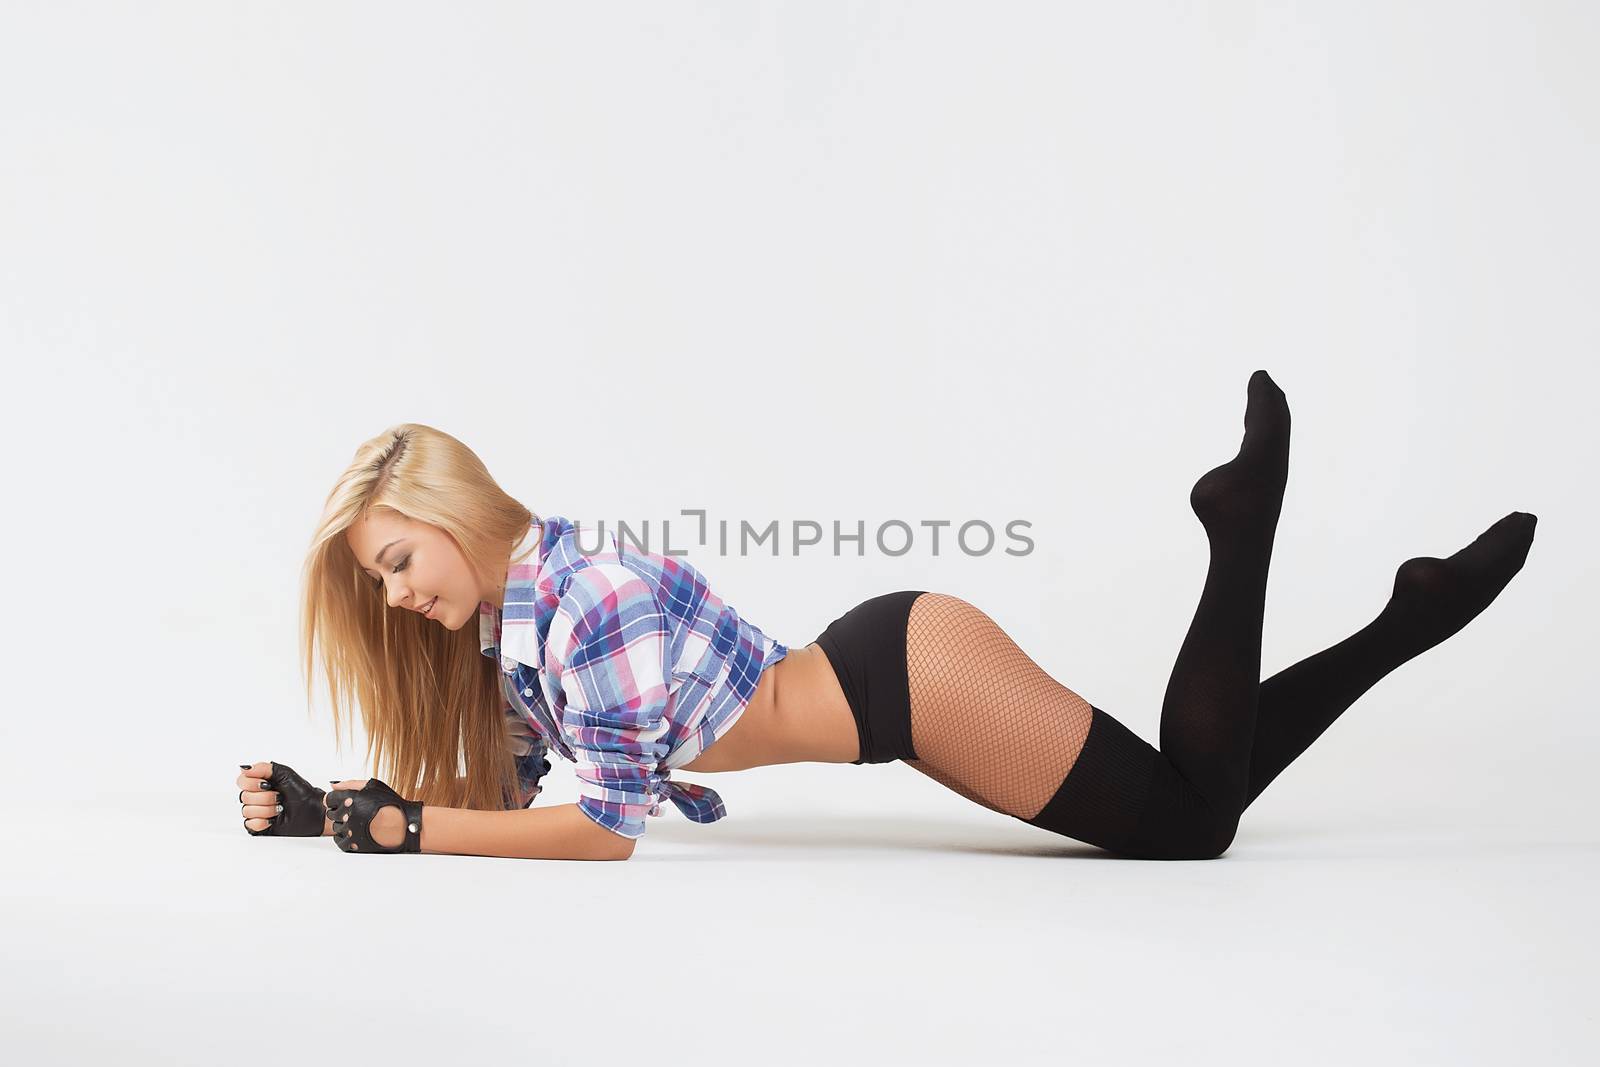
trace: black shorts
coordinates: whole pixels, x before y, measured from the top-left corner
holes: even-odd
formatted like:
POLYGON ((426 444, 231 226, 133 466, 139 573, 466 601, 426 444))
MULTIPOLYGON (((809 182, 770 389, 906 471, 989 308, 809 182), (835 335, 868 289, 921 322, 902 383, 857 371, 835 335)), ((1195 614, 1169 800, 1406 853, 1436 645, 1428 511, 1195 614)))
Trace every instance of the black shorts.
POLYGON ((923 590, 906 590, 872 596, 830 623, 816 639, 834 670, 856 720, 861 754, 852 764, 889 762, 899 759, 917 759, 913 746, 906 653, 908 620, 912 605, 923 590))

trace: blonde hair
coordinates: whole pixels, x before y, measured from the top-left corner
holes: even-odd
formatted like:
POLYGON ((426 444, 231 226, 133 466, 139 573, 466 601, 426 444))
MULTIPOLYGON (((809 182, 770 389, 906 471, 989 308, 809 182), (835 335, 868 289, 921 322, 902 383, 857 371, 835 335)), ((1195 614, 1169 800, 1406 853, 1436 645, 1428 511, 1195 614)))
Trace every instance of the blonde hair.
POLYGON ((482 654, 476 618, 453 632, 411 611, 392 610, 351 551, 345 532, 370 512, 382 509, 441 528, 454 540, 485 589, 501 584, 511 552, 539 517, 502 490, 473 451, 453 436, 423 424, 401 423, 363 443, 329 492, 307 556, 303 574, 302 650, 308 708, 313 690, 312 672, 318 648, 331 697, 337 746, 341 725, 352 721, 352 704, 358 705, 367 739, 367 759, 380 778, 405 797, 427 804, 493 810, 509 807, 517 791, 516 766, 510 750, 498 661, 482 654))

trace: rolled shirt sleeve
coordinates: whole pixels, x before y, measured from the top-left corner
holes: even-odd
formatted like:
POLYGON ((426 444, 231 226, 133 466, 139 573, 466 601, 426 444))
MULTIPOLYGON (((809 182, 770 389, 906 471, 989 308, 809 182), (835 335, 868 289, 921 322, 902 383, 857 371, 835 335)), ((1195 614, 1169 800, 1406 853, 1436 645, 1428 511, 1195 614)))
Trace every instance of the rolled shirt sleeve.
POLYGON ((596 563, 577 571, 562 595, 550 627, 544 668, 565 699, 560 714, 563 732, 574 751, 580 810, 600 826, 634 840, 644 834, 646 815, 658 815, 663 781, 659 763, 667 757, 667 712, 671 701, 670 632, 668 619, 649 583, 619 563, 596 563))

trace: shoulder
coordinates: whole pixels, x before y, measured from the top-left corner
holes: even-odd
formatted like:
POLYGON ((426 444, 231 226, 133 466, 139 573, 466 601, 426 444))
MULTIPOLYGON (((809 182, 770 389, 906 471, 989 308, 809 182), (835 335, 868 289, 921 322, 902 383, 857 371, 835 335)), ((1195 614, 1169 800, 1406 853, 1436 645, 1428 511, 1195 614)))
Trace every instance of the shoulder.
POLYGON ((667 618, 654 585, 620 562, 594 562, 572 572, 561 595, 549 634, 551 646, 562 648, 604 638, 627 641, 664 632, 667 628, 667 618))

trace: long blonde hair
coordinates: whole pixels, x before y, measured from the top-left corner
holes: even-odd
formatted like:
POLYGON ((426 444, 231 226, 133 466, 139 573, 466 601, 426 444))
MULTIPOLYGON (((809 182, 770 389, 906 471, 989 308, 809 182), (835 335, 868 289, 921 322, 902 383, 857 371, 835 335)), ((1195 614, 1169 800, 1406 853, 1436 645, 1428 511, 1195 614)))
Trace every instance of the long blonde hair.
POLYGON ((344 533, 371 511, 381 508, 441 528, 455 541, 485 589, 501 583, 510 553, 539 517, 501 489, 477 455, 455 437, 426 425, 402 422, 362 444, 329 493, 305 562, 302 625, 303 666, 309 708, 318 647, 332 702, 336 741, 358 705, 367 739, 367 757, 379 777, 404 796, 427 804, 493 810, 507 808, 516 793, 516 767, 510 751, 497 660, 482 655, 476 618, 453 632, 411 611, 391 610, 353 554, 344 533))

